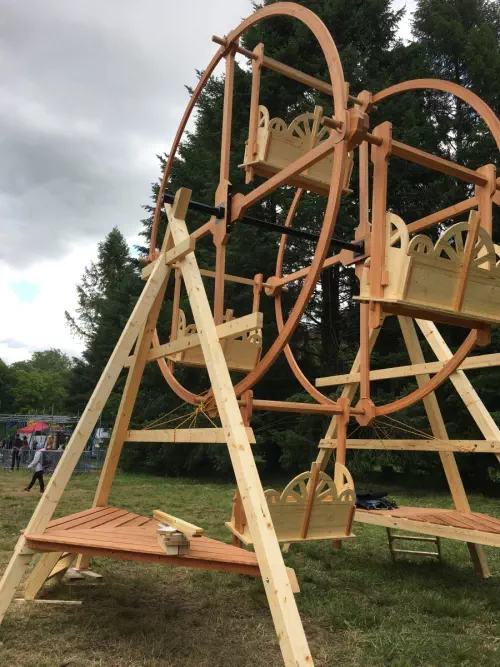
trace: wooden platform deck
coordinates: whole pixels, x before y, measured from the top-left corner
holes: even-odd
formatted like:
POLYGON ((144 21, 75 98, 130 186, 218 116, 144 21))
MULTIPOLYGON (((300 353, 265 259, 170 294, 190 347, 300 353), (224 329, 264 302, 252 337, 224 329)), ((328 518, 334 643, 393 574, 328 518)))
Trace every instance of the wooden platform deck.
POLYGON ((491 546, 500 546, 500 519, 479 513, 429 508, 402 507, 392 510, 364 510, 356 509, 354 521, 381 526, 462 541, 491 546))
POLYGON ((51 521, 43 534, 25 534, 28 546, 38 551, 60 551, 119 559, 154 562, 168 565, 231 572, 258 577, 260 573, 255 553, 203 536, 191 539, 190 554, 175 556, 167 556, 158 543, 156 533, 159 523, 153 519, 113 507, 97 507, 51 521))

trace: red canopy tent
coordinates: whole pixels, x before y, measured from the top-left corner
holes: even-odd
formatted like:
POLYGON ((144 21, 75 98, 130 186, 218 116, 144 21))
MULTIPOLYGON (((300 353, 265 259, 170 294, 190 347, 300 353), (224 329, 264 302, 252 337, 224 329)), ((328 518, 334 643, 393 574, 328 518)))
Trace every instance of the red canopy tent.
POLYGON ((39 421, 40 422, 35 422, 20 429, 17 430, 18 434, 24 434, 41 433, 46 431, 50 429, 49 424, 39 421))

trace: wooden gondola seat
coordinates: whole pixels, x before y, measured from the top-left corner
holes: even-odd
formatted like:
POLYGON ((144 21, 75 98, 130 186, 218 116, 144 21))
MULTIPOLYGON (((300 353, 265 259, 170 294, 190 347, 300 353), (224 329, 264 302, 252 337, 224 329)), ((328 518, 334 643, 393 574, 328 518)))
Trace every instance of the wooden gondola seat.
MULTIPOLYGON (((463 299, 460 310, 455 309, 456 292, 459 281, 467 236, 471 231, 471 221, 457 223, 448 228, 434 244, 431 238, 420 233, 410 240, 407 227, 403 220, 393 213, 387 213, 385 258, 386 282, 383 298, 377 299, 385 312, 421 317, 428 311, 428 320, 439 321, 439 315, 457 324, 473 322, 500 324, 500 267, 496 249, 487 231, 480 227, 476 243, 473 249, 470 267, 467 274, 463 299)), ((359 300, 370 301, 370 258, 362 270, 359 300)))
MULTIPOLYGON (((314 113, 309 112, 301 114, 293 120, 289 126, 280 118, 270 119, 268 109, 260 104, 256 141, 256 155, 251 160, 248 149, 249 141, 246 145, 244 161, 242 167, 251 167, 256 174, 268 178, 281 170, 314 148, 328 137, 333 130, 320 124, 323 113, 322 107, 316 106, 314 113)), ((323 159, 288 181, 288 184, 325 196, 329 194, 333 162, 333 152, 323 159)), ((353 164, 353 156, 349 153, 349 160, 345 175, 344 190, 347 191, 353 164)))
MULTIPOLYGON (((317 486, 313 491, 314 495, 306 537, 302 537, 303 522, 308 502, 310 471, 302 473, 293 479, 285 488, 281 494, 273 489, 267 490, 265 494, 275 530, 279 542, 291 542, 319 540, 340 540, 354 537, 351 532, 355 508, 355 494, 353 480, 348 470, 343 465, 335 463, 335 481, 324 472, 319 473, 317 486)), ((225 523, 229 530, 245 544, 252 545, 252 539, 242 509, 233 504, 232 521, 225 523)))
MULTIPOLYGON (((221 341, 226 361, 230 370, 245 372, 249 372, 254 369, 260 359, 262 348, 262 330, 259 328, 232 336, 221 341)), ((199 345, 167 356, 167 358, 179 364, 194 367, 206 367, 202 349, 199 345)), ((188 337, 197 333, 197 329, 195 324, 186 325, 186 318, 183 311, 179 310, 177 338, 188 337)), ((232 319, 232 310, 227 310, 223 318, 224 323, 232 319)))

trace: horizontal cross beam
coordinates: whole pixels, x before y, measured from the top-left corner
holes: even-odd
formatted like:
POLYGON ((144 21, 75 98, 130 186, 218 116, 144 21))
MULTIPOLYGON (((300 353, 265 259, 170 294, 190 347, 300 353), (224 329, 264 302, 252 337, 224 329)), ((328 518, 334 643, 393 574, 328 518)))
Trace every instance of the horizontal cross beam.
MULTIPOLYGON (((217 326, 217 331, 220 339, 241 335, 246 332, 261 329, 263 325, 263 313, 252 313, 245 316, 231 320, 217 326)), ((185 336, 182 336, 171 342, 160 346, 152 347, 148 355, 147 362, 149 362, 190 349, 201 346, 200 336, 196 333, 185 336)), ((134 357, 130 355, 127 360, 124 367, 129 367, 134 357)))
MULTIPOLYGON (((453 440, 399 439, 347 439, 347 448, 360 450, 364 449, 375 450, 402 451, 420 451, 443 452, 472 453, 500 453, 500 441, 496 440, 453 440)), ((337 445, 337 440, 333 439, 321 439, 319 446, 320 449, 336 449, 337 445)))
MULTIPOLYGON (((326 95, 333 96, 333 90, 331 84, 311 76, 267 56, 263 56, 262 61, 262 66, 288 77, 316 90, 320 91, 326 95)), ((222 38, 214 35, 212 41, 222 46, 228 47, 240 54, 252 60, 257 58, 255 53, 235 43, 228 45, 226 38, 222 38)), ((363 101, 357 97, 348 94, 348 101, 356 105, 363 105, 363 101)))
MULTIPOLYGON (((447 361, 437 361, 398 367, 375 370, 370 372, 370 381, 407 377, 437 373, 446 365, 447 361)), ((500 365, 500 353, 494 353, 490 354, 480 355, 466 358, 458 370, 469 370, 496 366, 500 365)), ((347 384, 354 384, 360 382, 360 373, 351 373, 342 375, 328 376, 316 379, 316 387, 323 387, 347 384)))
MULTIPOLYGON (((148 429, 127 431, 125 441, 130 442, 159 443, 212 444, 225 444, 227 441, 225 432, 223 428, 210 427, 208 428, 148 429)), ((255 444, 255 436, 252 428, 248 427, 246 429, 250 444, 255 444)))

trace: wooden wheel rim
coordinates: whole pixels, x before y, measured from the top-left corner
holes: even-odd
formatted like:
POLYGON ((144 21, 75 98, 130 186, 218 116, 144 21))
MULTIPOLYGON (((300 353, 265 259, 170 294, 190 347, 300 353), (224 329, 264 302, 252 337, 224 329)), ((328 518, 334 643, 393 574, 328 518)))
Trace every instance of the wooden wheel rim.
MULTIPOLYGON (((500 151, 500 121, 494 112, 484 101, 471 91, 455 83, 436 79, 416 79, 400 83, 383 90, 373 96, 373 105, 381 102, 396 94, 425 89, 436 90, 454 95, 472 107, 487 125, 500 151)), ((477 330, 471 330, 468 336, 443 369, 423 386, 404 397, 383 405, 375 406, 375 416, 388 415, 401 410, 424 398, 446 381, 468 355, 475 345, 478 337, 477 330)), ((288 343, 284 348, 285 355, 292 371, 297 379, 306 391, 321 404, 335 403, 317 389, 304 375, 288 343)), ((277 326, 280 333, 284 325, 280 291, 278 290, 275 297, 275 307, 277 326)), ((281 277, 287 238, 284 234, 281 239, 276 268, 276 276, 281 277)), ((301 195, 300 189, 298 190, 291 208, 296 208, 301 195)), ((287 221, 287 225, 291 224, 293 217, 293 213, 287 221)))
MULTIPOLYGON (((347 143, 343 140, 348 132, 348 122, 346 92, 342 66, 334 41, 325 25, 313 12, 295 3, 284 2, 264 7, 246 19, 227 36, 227 43, 234 42, 251 27, 266 18, 283 15, 298 19, 307 26, 317 39, 327 63, 332 86, 335 118, 343 123, 338 143, 333 153, 332 179, 322 228, 310 269, 299 296, 287 320, 270 348, 254 369, 234 387, 237 397, 252 388, 267 372, 286 345, 299 323, 301 317, 307 306, 323 265, 334 229, 341 199, 343 178, 347 157, 347 143)), ((153 220, 150 243, 150 258, 152 260, 156 244, 163 195, 183 132, 195 105, 206 83, 225 53, 225 47, 221 47, 213 57, 199 81, 187 106, 174 139, 161 182, 153 220)), ((157 359, 158 364, 165 379, 173 391, 183 400, 192 404, 198 404, 204 399, 186 389, 176 378, 164 359, 157 359)), ((153 345, 160 345, 156 330, 153 339, 153 345)))

